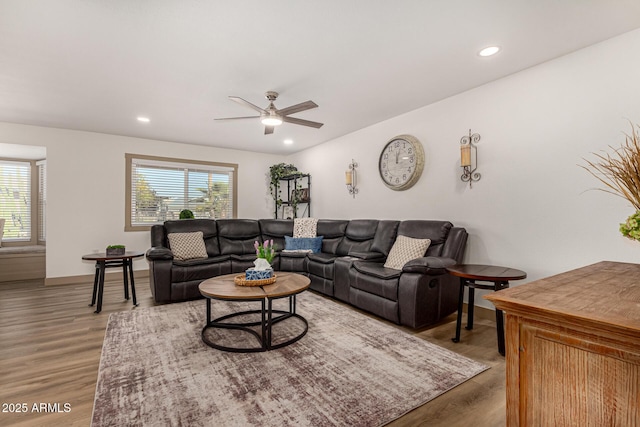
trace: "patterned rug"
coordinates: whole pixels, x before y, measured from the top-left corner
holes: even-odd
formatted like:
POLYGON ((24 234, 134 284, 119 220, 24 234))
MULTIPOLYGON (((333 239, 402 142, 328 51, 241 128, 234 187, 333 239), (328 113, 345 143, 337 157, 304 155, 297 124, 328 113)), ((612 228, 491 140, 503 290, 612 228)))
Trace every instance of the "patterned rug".
MULTIPOLYGON (((297 312, 308 320, 308 333, 300 341, 283 348, 262 353, 232 353, 219 351, 205 345, 200 338, 205 319, 205 304, 202 300, 115 313, 110 315, 103 346, 96 390, 92 426, 172 425, 201 426, 369 426, 384 425, 484 371, 488 367, 399 330, 311 292, 305 292, 297 298, 297 312)), ((299 333, 303 325, 298 319, 291 318, 277 324, 273 331, 274 343, 299 333)), ((212 317, 259 307, 259 303, 240 303, 212 301, 212 317)), ((242 345, 242 341, 256 337, 233 333, 208 337, 229 345, 242 345)), ((276 307, 283 308, 287 300, 276 300, 276 307)))

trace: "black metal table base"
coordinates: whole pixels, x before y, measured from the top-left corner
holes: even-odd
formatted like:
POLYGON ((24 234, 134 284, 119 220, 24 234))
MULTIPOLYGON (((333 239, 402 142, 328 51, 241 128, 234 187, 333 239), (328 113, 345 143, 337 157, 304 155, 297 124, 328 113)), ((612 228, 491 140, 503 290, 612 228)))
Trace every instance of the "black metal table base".
POLYGON ((130 257, 129 259, 109 261, 96 261, 92 299, 90 306, 94 306, 97 298, 97 305, 95 313, 100 313, 102 308, 102 303, 104 288, 105 271, 107 268, 122 267, 123 271, 124 293, 125 300, 130 300, 129 293, 129 282, 131 286, 131 292, 133 299, 133 305, 137 306, 133 269, 133 261, 130 257))
MULTIPOLYGON (((269 298, 258 300, 261 302, 261 309, 238 312, 225 315, 212 320, 211 317, 211 298, 206 298, 207 323, 202 330, 201 336, 204 343, 213 348, 224 351, 241 353, 256 352, 261 352, 281 348, 289 345, 301 339, 308 332, 308 323, 305 318, 295 312, 296 302, 296 294, 289 297, 289 311, 273 309, 272 304, 273 300, 279 298, 269 298), (211 328, 238 330, 247 332, 255 337, 259 346, 251 347, 230 347, 215 343, 207 337, 206 331, 211 328), (286 341, 276 344, 272 344, 272 325, 290 318, 296 318, 303 322, 304 328, 302 332, 286 341), (225 321, 247 315, 252 315, 255 314, 261 314, 261 321, 234 323, 225 321), (260 333, 252 328, 260 325, 260 333)), ((241 301, 246 302, 246 299, 240 300, 233 300, 225 299, 225 301, 241 301)))
MULTIPOLYGON (((491 284, 480 284, 471 279, 460 278, 459 300, 456 327, 456 336, 451 340, 457 344, 460 340, 460 336, 461 330, 464 293, 465 286, 469 287, 469 294, 467 320, 466 330, 473 330, 474 304, 474 292, 476 288, 488 290, 498 291, 509 287, 509 281, 496 281, 491 284)), ((496 309, 495 311, 496 315, 497 337, 499 353, 503 356, 505 355, 504 322, 502 310, 496 309)))

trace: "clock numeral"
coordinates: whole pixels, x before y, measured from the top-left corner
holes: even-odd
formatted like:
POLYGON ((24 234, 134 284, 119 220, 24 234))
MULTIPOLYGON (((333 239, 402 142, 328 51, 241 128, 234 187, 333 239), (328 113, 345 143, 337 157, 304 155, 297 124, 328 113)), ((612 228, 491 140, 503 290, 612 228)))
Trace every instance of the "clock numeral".
POLYGON ((412 169, 410 166, 407 171, 409 173, 413 172, 412 171, 412 169))
POLYGON ((406 180, 407 179, 407 175, 405 174, 403 174, 403 180, 406 180))
POLYGON ((386 160, 387 160, 389 155, 387 154, 389 153, 385 153, 383 158, 386 160))
POLYGON ((396 181, 394 182, 399 183, 400 182, 399 178, 396 178, 396 181))
POLYGON ((408 150, 408 154, 411 155, 412 153, 412 148, 409 148, 408 150))
POLYGON ((394 145, 396 148, 400 147, 400 142, 398 141, 396 141, 394 145))

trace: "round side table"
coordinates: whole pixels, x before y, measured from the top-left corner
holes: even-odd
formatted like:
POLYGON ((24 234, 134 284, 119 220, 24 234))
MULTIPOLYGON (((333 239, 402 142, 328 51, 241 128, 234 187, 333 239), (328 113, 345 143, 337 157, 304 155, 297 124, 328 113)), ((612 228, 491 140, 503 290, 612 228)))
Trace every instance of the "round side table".
MULTIPOLYGON (((456 343, 460 341, 460 334, 462 319, 463 301, 465 285, 469 288, 469 292, 467 325, 465 329, 469 330, 473 329, 474 301, 474 292, 475 288, 497 291, 508 288, 510 280, 520 280, 526 278, 526 272, 512 268, 488 265, 464 264, 458 264, 447 268, 447 272, 453 276, 460 278, 460 288, 458 309, 456 327, 456 334, 452 341, 456 343), (484 282, 490 282, 490 284, 485 284, 477 283, 477 281, 484 282)), ((496 317, 498 348, 500 354, 505 356, 504 325, 503 312, 496 308, 496 317)))
POLYGON ((108 255, 104 252, 84 255, 82 257, 83 260, 95 261, 95 273, 91 306, 95 305, 97 296, 97 305, 95 313, 101 313, 104 285, 105 270, 108 268, 119 267, 123 267, 124 295, 126 300, 129 300, 129 281, 127 276, 129 276, 134 306, 137 306, 133 269, 133 259, 144 256, 143 252, 128 251, 121 255, 108 255))

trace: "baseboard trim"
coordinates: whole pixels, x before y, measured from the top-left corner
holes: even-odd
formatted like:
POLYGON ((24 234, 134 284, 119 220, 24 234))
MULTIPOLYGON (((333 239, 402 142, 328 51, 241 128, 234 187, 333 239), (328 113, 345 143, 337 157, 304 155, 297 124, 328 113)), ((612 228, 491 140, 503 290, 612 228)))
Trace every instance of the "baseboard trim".
MULTIPOLYGON (((88 275, 83 275, 49 278, 45 278, 44 285, 47 286, 51 286, 75 284, 80 284, 93 283, 95 277, 92 273, 88 275)), ((121 271, 117 272, 105 272, 105 282, 116 281, 122 281, 123 277, 121 271)), ((148 278, 149 274, 149 270, 134 270, 134 280, 148 278)))

